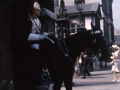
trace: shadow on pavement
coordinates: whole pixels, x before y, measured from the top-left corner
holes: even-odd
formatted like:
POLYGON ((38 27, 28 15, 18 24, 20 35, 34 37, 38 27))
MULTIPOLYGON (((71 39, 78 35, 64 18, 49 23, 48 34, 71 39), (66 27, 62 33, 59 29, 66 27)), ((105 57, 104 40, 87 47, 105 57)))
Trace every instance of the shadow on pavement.
POLYGON ((117 84, 117 82, 92 82, 94 83, 90 82, 89 83, 87 82, 84 82, 80 83, 75 83, 75 86, 74 87, 87 86, 97 86, 104 85, 117 84))
POLYGON ((107 73, 97 73, 99 74, 95 73, 97 74, 93 74, 90 76, 95 76, 104 75, 108 75, 113 73, 111 72, 107 73))
MULTIPOLYGON (((93 78, 91 79, 98 78, 107 78, 105 77, 98 77, 100 76, 96 77, 91 77, 93 76, 89 77, 86 77, 86 79, 91 78, 89 79, 93 78)), ((80 76, 75 79, 79 78, 82 78, 84 76, 80 76)))

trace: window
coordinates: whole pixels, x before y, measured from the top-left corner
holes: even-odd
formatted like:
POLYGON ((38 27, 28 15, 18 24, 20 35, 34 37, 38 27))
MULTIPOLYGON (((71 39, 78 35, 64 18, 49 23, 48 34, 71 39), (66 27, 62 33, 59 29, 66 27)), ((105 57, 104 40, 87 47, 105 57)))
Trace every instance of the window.
POLYGON ((75 33, 75 25, 73 24, 71 24, 71 33, 75 33))

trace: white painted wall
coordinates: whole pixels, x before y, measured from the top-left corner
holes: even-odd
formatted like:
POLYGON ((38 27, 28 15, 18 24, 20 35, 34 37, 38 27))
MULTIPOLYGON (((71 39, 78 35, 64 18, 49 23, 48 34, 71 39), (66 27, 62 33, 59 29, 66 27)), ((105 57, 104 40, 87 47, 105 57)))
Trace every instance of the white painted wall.
POLYGON ((85 17, 85 28, 88 30, 92 29, 91 28, 91 23, 92 19, 91 16, 87 16, 89 17, 85 17))
POLYGON ((104 29, 103 20, 104 19, 100 20, 100 27, 103 32, 103 37, 104 35, 104 29))
MULTIPOLYGON (((65 4, 65 6, 69 6, 74 5, 74 0, 64 0, 65 4)), ((59 0, 59 5, 60 3, 60 1, 62 0, 59 0)))
MULTIPOLYGON (((85 20, 85 28, 88 30, 92 29, 91 28, 91 21, 92 21, 91 17, 86 17, 85 20)), ((74 0, 64 0, 65 4, 65 6, 69 6, 74 5, 74 0)), ((88 3, 90 3, 99 2, 101 5, 102 1, 103 0, 85 0, 86 5, 88 3)), ((104 31, 103 28, 103 20, 101 20, 101 26, 100 24, 102 31, 104 31)), ((60 1, 62 0, 59 0, 59 5, 60 3, 60 1)), ((76 22, 77 22, 77 20, 73 21, 76 22)), ((102 14, 102 16, 103 16, 103 15, 102 14)))
POLYGON ((101 4, 102 4, 102 0, 85 0, 86 5, 88 3, 99 2, 101 4))

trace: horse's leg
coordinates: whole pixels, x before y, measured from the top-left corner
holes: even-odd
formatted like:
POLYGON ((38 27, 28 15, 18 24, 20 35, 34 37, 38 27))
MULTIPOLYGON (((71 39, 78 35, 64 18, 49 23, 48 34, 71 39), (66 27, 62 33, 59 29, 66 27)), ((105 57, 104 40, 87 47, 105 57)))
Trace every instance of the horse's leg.
POLYGON ((54 82, 54 90, 60 90, 62 85, 62 82, 63 80, 59 78, 58 80, 58 78, 52 82, 54 82))
POLYGON ((70 77, 69 78, 67 77, 64 81, 66 90, 72 90, 72 76, 70 77))
POLYGON ((51 63, 50 62, 50 66, 48 63, 48 67, 51 78, 54 84, 54 88, 53 86, 54 89, 52 90, 60 90, 62 85, 63 80, 63 76, 62 69, 57 67, 59 65, 51 63), (57 66, 56 67, 56 65, 57 65, 57 66))
POLYGON ((58 78, 57 77, 55 78, 54 79, 53 82, 54 82, 54 90, 60 90, 61 89, 62 84, 64 80, 65 88, 66 88, 66 90, 72 90, 72 79, 73 79, 73 73, 72 72, 71 73, 67 73, 66 75, 63 76, 63 74, 58 74, 62 76, 59 76, 58 78), (62 77, 63 76, 63 77, 62 77))
POLYGON ((64 78, 64 81, 66 90, 72 90, 72 84, 73 76, 73 72, 71 70, 71 72, 66 74, 64 78))

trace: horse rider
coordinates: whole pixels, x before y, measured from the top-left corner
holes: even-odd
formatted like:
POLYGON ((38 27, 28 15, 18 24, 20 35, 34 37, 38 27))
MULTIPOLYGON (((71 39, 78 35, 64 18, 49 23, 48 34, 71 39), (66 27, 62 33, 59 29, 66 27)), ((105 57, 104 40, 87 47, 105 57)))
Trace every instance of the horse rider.
POLYGON ((38 16, 40 16, 41 8, 40 9, 40 4, 34 0, 31 0, 30 4, 29 5, 29 14, 28 12, 29 17, 27 19, 25 29, 28 34, 28 40, 27 38, 28 42, 34 42, 31 44, 31 48, 33 48, 39 50, 39 43, 37 41, 41 40, 45 38, 50 34, 48 33, 43 32, 45 33, 41 33, 41 24, 39 18, 38 20, 38 16), (34 1, 36 2, 33 2, 34 1))

